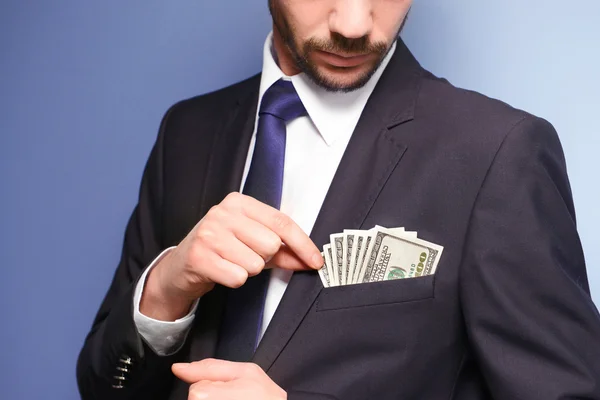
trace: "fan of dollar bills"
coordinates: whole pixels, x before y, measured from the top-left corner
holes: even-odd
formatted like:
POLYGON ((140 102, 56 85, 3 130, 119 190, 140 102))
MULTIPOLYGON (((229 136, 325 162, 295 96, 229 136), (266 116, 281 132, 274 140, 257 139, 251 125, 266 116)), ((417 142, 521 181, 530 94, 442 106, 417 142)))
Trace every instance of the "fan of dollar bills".
POLYGON ((368 230, 346 230, 342 233, 330 235, 330 243, 324 246, 322 254, 326 264, 318 271, 324 287, 329 287, 425 276, 434 274, 443 251, 443 247, 418 238, 416 232, 405 231, 403 227, 390 229, 378 226, 368 230))

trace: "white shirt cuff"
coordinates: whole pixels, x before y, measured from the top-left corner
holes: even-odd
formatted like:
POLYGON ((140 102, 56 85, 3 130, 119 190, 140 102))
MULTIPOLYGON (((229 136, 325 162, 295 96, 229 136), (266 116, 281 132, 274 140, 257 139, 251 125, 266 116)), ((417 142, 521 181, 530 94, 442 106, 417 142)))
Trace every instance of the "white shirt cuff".
POLYGON ((179 350, 183 344, 191 326, 199 300, 195 301, 189 313, 184 317, 175 321, 162 321, 147 317, 141 313, 139 307, 148 272, 167 254, 176 247, 170 247, 162 252, 150 265, 144 272, 137 284, 134 295, 134 322, 139 333, 151 348, 159 355, 163 356, 172 354, 179 350))

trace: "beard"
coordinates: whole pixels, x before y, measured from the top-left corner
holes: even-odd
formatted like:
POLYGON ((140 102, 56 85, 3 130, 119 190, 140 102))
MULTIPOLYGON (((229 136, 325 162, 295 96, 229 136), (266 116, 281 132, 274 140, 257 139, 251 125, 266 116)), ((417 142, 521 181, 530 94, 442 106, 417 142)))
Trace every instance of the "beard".
MULTIPOLYGON (((329 39, 310 38, 302 43, 297 42, 295 33, 284 12, 278 4, 278 0, 269 0, 269 7, 275 28, 278 32, 288 52, 297 68, 317 85, 330 92, 350 92, 361 88, 368 82, 384 60, 391 47, 392 43, 380 42, 371 42, 367 35, 359 38, 348 38, 336 32, 332 32, 329 39), (365 70, 358 74, 350 81, 342 81, 324 71, 311 59, 311 55, 319 51, 337 54, 375 54, 374 59, 365 70)), ((394 39, 398 37, 406 21, 405 17, 394 39)), ((345 67, 332 67, 333 70, 343 71, 345 67)))

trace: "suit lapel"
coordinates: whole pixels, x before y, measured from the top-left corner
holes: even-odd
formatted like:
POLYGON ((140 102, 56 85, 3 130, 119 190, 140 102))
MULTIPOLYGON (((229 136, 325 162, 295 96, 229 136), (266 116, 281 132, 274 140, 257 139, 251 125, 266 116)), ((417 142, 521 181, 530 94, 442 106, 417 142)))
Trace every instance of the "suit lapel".
POLYGON ((205 215, 211 207, 221 202, 229 192, 239 191, 250 142, 254 128, 258 99, 258 83, 260 79, 256 78, 256 89, 248 93, 239 100, 235 108, 228 117, 229 122, 221 134, 216 136, 211 153, 207 174, 207 178, 202 198, 199 217, 205 215))
MULTIPOLYGON (((401 141, 402 125, 413 118, 415 104, 422 70, 402 41, 398 40, 397 49, 380 79, 363 112, 338 168, 311 233, 311 238, 319 248, 329 241, 329 235, 347 229, 357 229, 361 227, 379 194, 407 148, 401 141)), ((323 288, 316 272, 297 272, 293 276, 252 360, 267 372, 296 330, 311 307, 319 293, 323 288)))
MULTIPOLYGON (((240 99, 227 117, 228 122, 223 130, 215 136, 208 166, 206 180, 200 204, 199 214, 195 220, 200 220, 212 206, 220 203, 230 192, 239 191, 250 141, 253 133, 258 99, 258 84, 259 80, 257 77, 255 89, 242 95, 240 99)), ((194 328, 190 333, 190 341, 189 362, 213 356, 216 344, 220 322, 223 294, 223 289, 218 287, 202 298, 196 314, 203 319, 203 324, 194 324, 194 328)))

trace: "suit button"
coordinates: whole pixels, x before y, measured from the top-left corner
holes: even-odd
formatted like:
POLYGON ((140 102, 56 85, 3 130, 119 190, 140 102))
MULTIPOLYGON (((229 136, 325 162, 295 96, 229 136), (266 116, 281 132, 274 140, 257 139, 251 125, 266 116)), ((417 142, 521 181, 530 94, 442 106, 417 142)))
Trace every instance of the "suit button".
POLYGON ((116 366, 117 374, 113 376, 114 381, 113 388, 117 389, 121 389, 125 388, 125 383, 131 370, 133 363, 132 358, 126 355, 122 355, 119 360, 119 364, 116 366))

